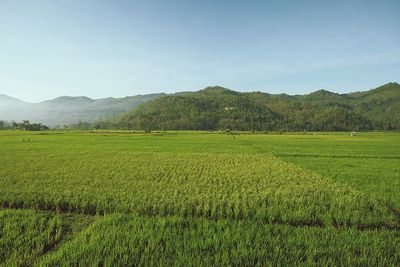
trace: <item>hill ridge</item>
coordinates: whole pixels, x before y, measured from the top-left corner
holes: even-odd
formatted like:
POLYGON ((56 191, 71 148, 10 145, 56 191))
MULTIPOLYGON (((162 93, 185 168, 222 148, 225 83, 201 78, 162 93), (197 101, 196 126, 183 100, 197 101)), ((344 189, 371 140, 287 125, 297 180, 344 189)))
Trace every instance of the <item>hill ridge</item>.
POLYGON ((239 130, 262 131, 278 130, 282 131, 303 130, 333 131, 372 130, 400 130, 400 89, 400 85, 396 83, 389 83, 374 89, 360 93, 341 94, 322 89, 309 94, 302 95, 270 94, 262 92, 238 92, 219 86, 210 86, 198 91, 175 95, 167 95, 150 101, 141 105, 122 116, 109 119, 106 127, 134 129, 142 129, 148 131, 157 129, 164 130, 239 130))

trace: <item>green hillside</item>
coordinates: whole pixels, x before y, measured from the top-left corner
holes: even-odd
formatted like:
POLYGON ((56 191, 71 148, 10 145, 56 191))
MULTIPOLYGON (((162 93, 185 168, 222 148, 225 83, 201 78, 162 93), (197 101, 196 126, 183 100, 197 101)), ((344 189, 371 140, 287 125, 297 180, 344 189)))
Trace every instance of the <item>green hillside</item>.
POLYGON ((275 95, 260 92, 242 93, 233 91, 219 86, 209 87, 199 91, 161 97, 145 103, 123 115, 110 119, 107 124, 97 123, 96 128, 143 129, 149 131, 154 129, 169 130, 255 130, 259 131, 278 130, 288 131, 296 130, 344 131, 355 130, 400 130, 400 85, 396 83, 389 83, 378 88, 363 92, 344 94, 333 93, 326 90, 320 90, 307 95, 290 96, 285 94, 275 95))

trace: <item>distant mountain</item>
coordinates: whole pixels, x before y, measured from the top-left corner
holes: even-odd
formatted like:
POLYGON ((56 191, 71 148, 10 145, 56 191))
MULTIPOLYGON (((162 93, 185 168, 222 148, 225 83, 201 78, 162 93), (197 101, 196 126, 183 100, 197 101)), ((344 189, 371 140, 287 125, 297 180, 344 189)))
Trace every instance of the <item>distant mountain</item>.
POLYGON ((26 102, 23 102, 23 101, 16 98, 13 98, 4 94, 0 94, 0 106, 6 106, 15 105, 26 104, 26 102))
POLYGON ((58 125, 62 126, 77 123, 81 121, 92 123, 99 120, 117 115, 121 113, 126 112, 145 102, 164 95, 165 94, 147 94, 121 98, 115 98, 93 99, 83 96, 76 97, 64 96, 52 100, 48 100, 38 103, 29 103, 4 95, 0 95, 0 120, 4 120, 9 121, 13 120, 18 121, 27 120, 44 124, 53 127, 58 125))
POLYGON ((400 85, 396 83, 390 83, 369 91, 344 94, 338 94, 325 90, 321 90, 305 95, 290 96, 285 94, 275 95, 260 92, 242 93, 233 91, 219 86, 209 87, 196 92, 188 92, 175 95, 167 95, 147 102, 127 113, 108 120, 107 127, 151 130, 156 129, 173 129, 214 130, 219 129, 242 130, 325 130, 330 131, 353 130, 400 130, 400 85))
POLYGON ((96 100, 94 100, 85 96, 79 96, 75 97, 67 96, 62 96, 51 100, 47 100, 42 102, 42 104, 46 104, 53 105, 55 104, 60 105, 69 105, 73 106, 80 105, 85 105, 90 104, 96 102, 96 100))

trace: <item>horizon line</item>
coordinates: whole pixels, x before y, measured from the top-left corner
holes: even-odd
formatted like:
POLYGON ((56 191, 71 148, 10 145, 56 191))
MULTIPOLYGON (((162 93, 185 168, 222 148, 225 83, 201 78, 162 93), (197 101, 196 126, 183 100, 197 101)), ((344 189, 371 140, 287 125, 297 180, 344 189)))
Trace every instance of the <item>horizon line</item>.
POLYGON ((200 89, 194 90, 188 90, 176 91, 171 93, 159 92, 155 92, 143 94, 129 95, 123 96, 117 97, 119 96, 112 96, 106 97, 94 98, 84 95, 63 95, 52 98, 34 102, 23 100, 22 98, 11 96, 7 94, 0 92, 0 97, 1 95, 29 104, 39 104, 44 102, 51 101, 61 98, 65 97, 72 98, 87 98, 91 100, 100 100, 112 98, 113 99, 118 99, 131 97, 151 95, 157 94, 172 95, 180 93, 192 93, 201 91, 208 88, 219 87, 232 91, 242 93, 263 93, 273 95, 303 96, 307 95, 323 90, 332 93, 340 95, 345 95, 357 93, 367 92, 389 84, 395 84, 399 85, 399 83, 395 81, 391 81, 380 85, 376 87, 363 90, 350 91, 346 93, 338 93, 325 88, 320 88, 320 89, 303 94, 289 94, 284 92, 280 93, 269 93, 265 91, 256 90, 248 91, 243 91, 236 89, 231 89, 227 87, 219 85, 210 85, 200 89))

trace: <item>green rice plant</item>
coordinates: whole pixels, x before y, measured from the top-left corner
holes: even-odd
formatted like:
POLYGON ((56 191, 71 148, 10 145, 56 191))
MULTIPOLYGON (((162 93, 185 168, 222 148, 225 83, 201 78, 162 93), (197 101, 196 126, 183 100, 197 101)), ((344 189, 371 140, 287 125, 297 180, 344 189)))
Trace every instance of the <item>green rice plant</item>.
POLYGON ((72 241, 61 246, 59 250, 45 256, 39 264, 43 266, 100 266, 153 266, 157 265, 174 266, 316 266, 396 266, 400 261, 400 233, 386 230, 368 230, 362 231, 352 228, 344 229, 309 227, 293 227, 285 225, 271 225, 258 222, 230 220, 219 220, 215 221, 199 218, 185 218, 167 217, 161 218, 137 217, 129 215, 112 215, 98 221, 85 231, 81 233, 72 241))
POLYGON ((59 242, 62 236, 62 225, 60 217, 58 216, 27 210, 0 210, 0 265, 9 266, 28 266, 33 264, 36 258, 51 249, 56 244, 59 242))

